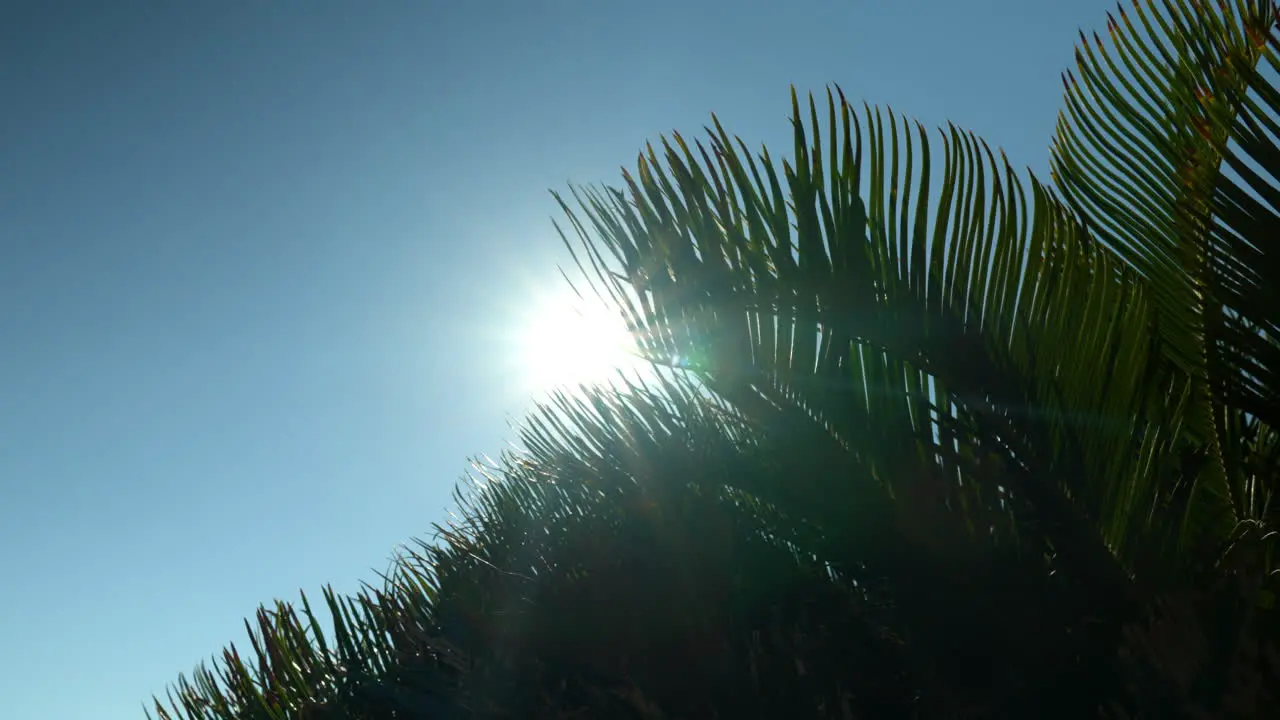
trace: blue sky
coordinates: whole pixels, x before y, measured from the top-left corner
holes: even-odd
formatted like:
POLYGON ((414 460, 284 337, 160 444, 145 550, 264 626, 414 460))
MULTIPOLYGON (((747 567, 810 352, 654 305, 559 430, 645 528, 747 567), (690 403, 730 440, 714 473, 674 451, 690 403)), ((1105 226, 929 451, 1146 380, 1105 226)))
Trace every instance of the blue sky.
POLYGON ((743 139, 787 148, 787 85, 816 90, 837 81, 851 97, 893 106, 934 126, 949 119, 1004 147, 1014 162, 1042 170, 1077 27, 1103 28, 1110 3, 1099 0, 790 0, 786 2, 557 0, 464 2, 178 2, 11 0, 0 6, 0 591, 0 718, 140 718, 142 701, 243 633, 241 622, 260 602, 333 583, 347 591, 385 567, 394 547, 444 519, 468 456, 499 451, 535 388, 520 368, 519 330, 538 300, 561 288, 550 187, 614 181, 646 140, 672 129, 695 134, 713 110, 743 139))

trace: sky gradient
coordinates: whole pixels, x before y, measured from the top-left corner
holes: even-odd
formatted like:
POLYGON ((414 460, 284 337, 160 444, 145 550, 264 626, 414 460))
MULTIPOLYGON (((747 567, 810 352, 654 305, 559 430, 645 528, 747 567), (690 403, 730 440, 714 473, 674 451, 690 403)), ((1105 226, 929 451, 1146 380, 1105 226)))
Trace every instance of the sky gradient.
POLYGON ((499 452, 536 389, 520 374, 519 327, 537 301, 562 287, 555 265, 566 260, 550 223, 557 210, 546 190, 615 180, 645 142, 673 129, 694 136, 714 110, 732 133, 787 154, 787 85, 817 91, 836 81, 850 97, 892 107, 934 126, 950 120, 1005 148, 1013 162, 1042 172, 1078 27, 1102 29, 1110 3, 1099 0, 792 0, 788 2, 553 0, 188 2, 7 0, 0 7, 0 718, 140 719, 144 700, 243 634, 242 620, 261 602, 332 584, 347 592, 385 567, 395 547, 444 520, 468 456, 499 452))

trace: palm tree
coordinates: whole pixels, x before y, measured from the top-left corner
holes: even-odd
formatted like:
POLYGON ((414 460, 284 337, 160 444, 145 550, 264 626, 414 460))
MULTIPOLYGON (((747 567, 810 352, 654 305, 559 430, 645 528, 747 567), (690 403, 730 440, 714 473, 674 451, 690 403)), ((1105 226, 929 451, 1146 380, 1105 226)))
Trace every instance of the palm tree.
MULTIPOLYGON (((896 531, 924 560, 952 547, 971 548, 1006 525, 1020 556, 1046 558, 1063 618, 1090 619, 1072 632, 1081 644, 1110 654, 1121 628, 1154 598, 1240 574, 1239 613, 1222 612, 1217 661, 1230 659, 1259 607, 1271 603, 1276 512, 1270 505, 1279 466, 1280 258, 1274 240, 1279 194, 1276 6, 1270 2, 1169 2, 1109 17, 1110 42, 1083 36, 1054 143, 1052 185, 1015 170, 977 137, 951 126, 940 132, 942 164, 924 129, 891 113, 855 108, 828 92, 824 127, 813 97, 804 108, 792 91, 796 154, 778 170, 766 150, 756 156, 715 122, 705 142, 687 143, 679 134, 642 154, 624 189, 575 192, 576 208, 561 200, 599 293, 620 306, 654 358, 681 357, 713 391, 751 417, 782 405, 804 410, 843 451, 844 468, 809 494, 759 488, 766 500, 829 529, 859 512, 846 488, 872 482, 895 499, 896 531)), ((868 562, 868 549, 842 537, 838 563, 868 562)), ((969 576, 969 568, 950 558, 938 572, 969 576)), ((1018 624, 1003 618, 989 633, 1018 624)), ((877 572, 900 572, 888 561, 877 572)))
POLYGON ((833 717, 1250 716, 1280 707, 1261 677, 1277 679, 1273 492, 1280 481, 1280 254, 1270 233, 1279 228, 1280 39, 1274 2, 1166 0, 1109 16, 1109 39, 1082 36, 1052 151, 1051 182, 1020 172, 982 140, 951 125, 935 135, 894 113, 850 106, 839 89, 803 103, 793 90, 794 155, 780 164, 727 133, 716 119, 702 142, 675 135, 644 152, 622 188, 578 189, 561 201, 567 238, 595 295, 624 315, 651 361, 672 366, 658 381, 559 397, 531 419, 522 436, 527 451, 506 456, 483 474, 441 544, 419 546, 383 584, 349 600, 327 595, 335 629, 326 634, 308 605, 260 612, 252 664, 233 653, 179 687, 167 717, 498 717, 776 715, 833 717))

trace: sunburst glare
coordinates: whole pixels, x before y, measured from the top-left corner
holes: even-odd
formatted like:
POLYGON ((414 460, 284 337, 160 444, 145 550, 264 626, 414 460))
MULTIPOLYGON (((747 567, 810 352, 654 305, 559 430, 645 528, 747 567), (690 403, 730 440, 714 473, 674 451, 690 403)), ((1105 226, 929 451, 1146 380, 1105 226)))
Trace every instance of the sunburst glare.
POLYGON ((517 365, 524 376, 522 384, 537 392, 588 385, 605 384, 618 377, 619 370, 632 376, 650 366, 638 356, 638 345, 619 316, 608 309, 579 297, 570 288, 562 287, 557 292, 547 293, 525 309, 519 332, 517 365))

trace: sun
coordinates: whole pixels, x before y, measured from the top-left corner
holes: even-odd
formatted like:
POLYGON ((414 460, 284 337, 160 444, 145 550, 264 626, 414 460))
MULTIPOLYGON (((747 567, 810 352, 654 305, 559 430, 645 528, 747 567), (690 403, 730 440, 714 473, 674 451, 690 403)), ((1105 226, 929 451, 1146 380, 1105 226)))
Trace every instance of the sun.
POLYGON ((649 365, 638 356, 638 346, 619 314, 601 306, 601 302, 591 303, 567 289, 540 298, 522 311, 524 317, 520 327, 516 362, 528 388, 540 391, 606 384, 617 378, 619 373, 632 374, 649 365))

